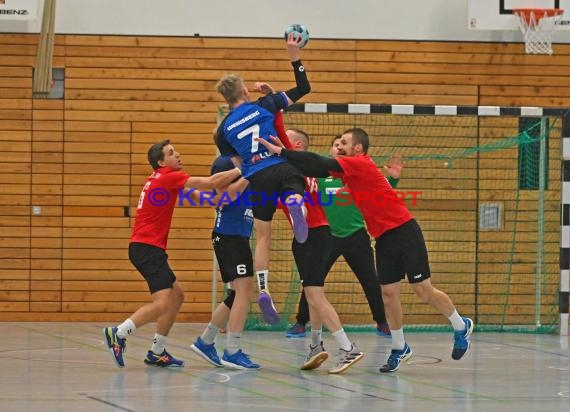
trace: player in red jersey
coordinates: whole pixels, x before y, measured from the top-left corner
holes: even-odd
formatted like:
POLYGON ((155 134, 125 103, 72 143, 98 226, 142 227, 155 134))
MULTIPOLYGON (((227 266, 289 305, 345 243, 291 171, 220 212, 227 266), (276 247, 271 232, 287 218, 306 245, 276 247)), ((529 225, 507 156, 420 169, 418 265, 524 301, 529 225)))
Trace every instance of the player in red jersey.
POLYGON ((363 129, 354 128, 345 131, 341 138, 337 158, 330 158, 307 152, 301 152, 284 149, 279 145, 260 140, 271 152, 286 158, 301 170, 306 176, 323 177, 330 176, 339 177, 350 191, 353 199, 363 216, 369 233, 376 239, 376 262, 387 318, 392 334, 392 350, 386 364, 380 367, 380 372, 393 372, 399 369, 400 363, 409 359, 412 355, 412 350, 405 341, 403 331, 403 318, 400 300, 400 281, 406 276, 414 291, 424 302, 429 304, 449 319, 454 329, 454 344, 451 357, 457 361, 469 350, 470 336, 473 330, 473 321, 469 318, 460 316, 448 295, 432 286, 430 269, 427 250, 421 229, 403 202, 392 189, 387 180, 367 153, 369 146, 369 136, 363 129))
MULTIPOLYGON (((306 184, 304 202, 307 212, 306 220, 309 228, 307 239, 303 244, 294 239, 292 243, 292 251, 302 283, 303 289, 308 301, 312 329, 308 355, 300 369, 309 370, 318 368, 328 357, 322 341, 322 325, 324 324, 331 333, 339 347, 339 358, 337 364, 327 372, 337 374, 342 372, 363 358, 363 353, 349 339, 343 328, 338 314, 326 297, 325 293, 324 282, 329 270, 328 259, 333 241, 329 225, 319 198, 318 185, 314 177, 305 177, 306 184)), ((296 151, 307 151, 309 146, 309 137, 304 131, 297 129, 289 129, 284 133, 279 125, 277 129, 285 140, 284 146, 296 151)), ((276 124, 283 121, 278 116, 276 124)), ((290 221, 289 213, 285 213, 287 217, 290 221)))
POLYGON ((148 178, 139 198, 134 226, 129 246, 129 259, 146 280, 152 297, 152 302, 141 307, 125 321, 116 327, 107 327, 103 329, 104 338, 118 366, 124 367, 123 353, 126 346, 126 337, 145 324, 156 321, 156 332, 152 346, 144 360, 146 364, 165 367, 171 366, 178 367, 184 366, 184 362, 171 356, 165 349, 166 338, 174 322, 184 299, 184 293, 168 263, 166 251, 169 230, 175 205, 180 189, 189 188, 208 190, 225 187, 242 174, 238 168, 207 177, 191 177, 183 171, 179 153, 175 150, 168 139, 151 146, 148 152, 148 160, 154 171, 148 178))

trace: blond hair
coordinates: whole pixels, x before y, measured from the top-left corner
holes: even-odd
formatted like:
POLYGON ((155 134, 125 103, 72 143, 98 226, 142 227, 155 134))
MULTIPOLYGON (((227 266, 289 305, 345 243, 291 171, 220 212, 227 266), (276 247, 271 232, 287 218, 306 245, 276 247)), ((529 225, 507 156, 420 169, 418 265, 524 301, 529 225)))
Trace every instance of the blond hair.
POLYGON ((240 76, 233 74, 226 74, 219 80, 216 86, 217 91, 219 92, 230 105, 235 103, 242 97, 244 84, 243 80, 240 76))

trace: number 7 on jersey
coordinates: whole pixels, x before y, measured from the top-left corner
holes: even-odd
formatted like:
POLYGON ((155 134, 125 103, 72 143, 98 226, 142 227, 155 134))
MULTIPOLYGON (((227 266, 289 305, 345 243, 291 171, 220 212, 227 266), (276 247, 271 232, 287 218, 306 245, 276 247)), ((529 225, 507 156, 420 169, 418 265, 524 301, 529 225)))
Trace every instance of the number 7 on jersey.
POLYGON ((260 128, 258 124, 255 124, 245 129, 238 134, 237 133, 237 138, 241 140, 243 138, 249 136, 247 135, 251 135, 251 153, 256 153, 258 150, 259 144, 257 140, 255 139, 259 137, 259 134, 260 128))

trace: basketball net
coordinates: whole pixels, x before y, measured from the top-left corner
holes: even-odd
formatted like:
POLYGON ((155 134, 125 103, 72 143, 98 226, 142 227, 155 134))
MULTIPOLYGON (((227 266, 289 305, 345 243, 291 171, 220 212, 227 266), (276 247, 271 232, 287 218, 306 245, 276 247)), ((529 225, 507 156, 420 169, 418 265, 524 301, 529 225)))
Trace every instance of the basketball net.
POLYGON ((523 35, 525 42, 526 54, 552 54, 552 35, 556 23, 560 18, 563 12, 561 9, 514 9, 513 11, 516 16, 519 27, 523 35))

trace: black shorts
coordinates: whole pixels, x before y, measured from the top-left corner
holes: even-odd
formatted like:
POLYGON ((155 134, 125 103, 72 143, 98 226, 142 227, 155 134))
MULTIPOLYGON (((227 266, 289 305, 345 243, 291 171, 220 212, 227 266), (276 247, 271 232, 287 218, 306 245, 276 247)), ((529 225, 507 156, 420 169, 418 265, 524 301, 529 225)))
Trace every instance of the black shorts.
POLYGON ((428 254, 423 235, 421 229, 416 221, 413 219, 396 228, 388 231, 376 239, 375 249, 376 253, 376 263, 379 280, 381 285, 391 284, 401 281, 406 275, 410 283, 418 283, 429 278, 431 274, 429 265, 428 254))
POLYGON ((223 283, 228 283, 238 278, 249 277, 253 277, 253 261, 251 249, 248 237, 233 235, 228 235, 212 232, 212 243, 220 271, 223 283))
POLYGON ((129 243, 129 259, 138 271, 142 274, 148 285, 151 294, 161 290, 172 288, 176 278, 168 263, 168 256, 164 249, 151 245, 135 242, 129 243))
POLYGON ((252 209, 254 218, 264 221, 271 221, 275 212, 277 204, 276 200, 280 198, 285 198, 292 194, 298 194, 303 196, 305 191, 305 179, 303 174, 290 163, 285 162, 261 170, 248 178, 251 183, 250 188, 252 195, 249 199, 253 205, 252 209))
POLYGON ((324 286, 325 279, 328 273, 329 267, 328 262, 333 241, 329 226, 321 226, 316 228, 310 228, 308 232, 308 237, 305 243, 300 244, 295 240, 293 240, 292 247, 293 254, 303 287, 312 286, 324 286))
POLYGON ((369 235, 365 228, 361 228, 350 235, 345 237, 340 237, 332 236, 333 241, 327 265, 329 271, 340 256, 343 256, 346 262, 358 279, 364 279, 378 282, 374 260, 374 256, 369 235))

